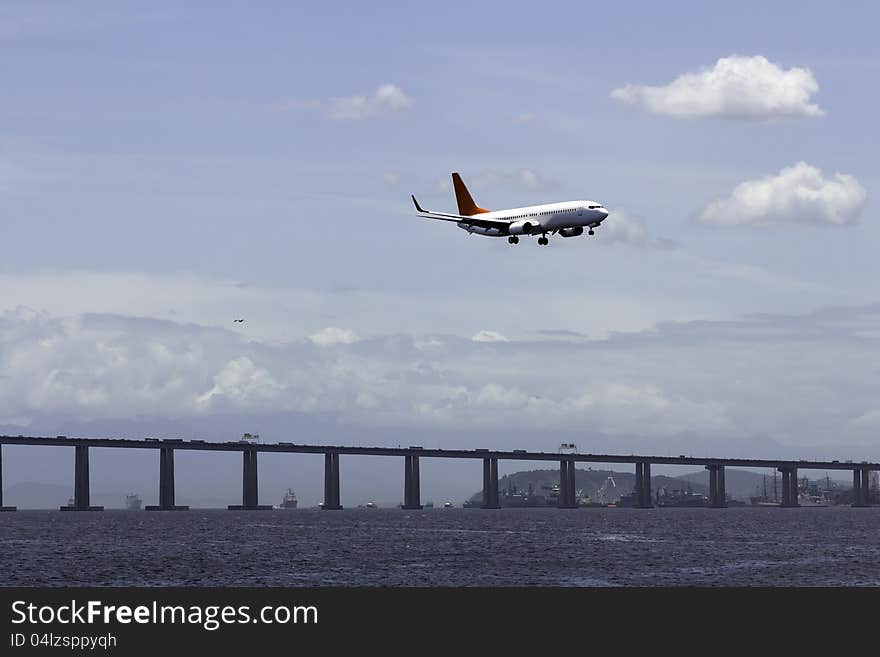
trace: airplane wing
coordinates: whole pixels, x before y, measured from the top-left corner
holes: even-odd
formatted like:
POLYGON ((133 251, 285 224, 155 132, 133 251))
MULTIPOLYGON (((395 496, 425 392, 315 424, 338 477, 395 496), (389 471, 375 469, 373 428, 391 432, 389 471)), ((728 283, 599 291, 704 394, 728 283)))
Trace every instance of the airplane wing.
POLYGON ((429 218, 447 221, 458 222, 480 227, 505 229, 512 223, 508 220, 480 218, 478 215, 474 216, 438 212, 425 210, 419 205, 414 195, 411 196, 419 216, 429 218))

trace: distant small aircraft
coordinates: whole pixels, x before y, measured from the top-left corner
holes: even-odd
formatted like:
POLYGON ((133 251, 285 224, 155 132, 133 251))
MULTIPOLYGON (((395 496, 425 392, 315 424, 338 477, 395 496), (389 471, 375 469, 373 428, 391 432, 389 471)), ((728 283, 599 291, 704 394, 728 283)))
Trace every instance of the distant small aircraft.
POLYGON ((244 323, 245 321, 245 319, 234 319, 233 321, 236 323, 244 323))
POLYGON ((549 243, 547 233, 554 234, 558 233, 564 237, 576 237, 583 234, 586 226, 590 234, 608 217, 608 210, 595 201, 567 201, 500 210, 488 210, 477 205, 458 173, 452 172, 452 184, 455 189, 455 199, 458 203, 458 214, 424 210, 413 195, 412 200, 420 217, 454 222, 467 232, 488 237, 506 237, 511 244, 519 244, 519 235, 540 235, 537 243, 545 247, 549 243))
POLYGON ((507 237, 510 244, 518 244, 520 235, 540 235, 537 241, 539 245, 549 245, 547 234, 559 234, 563 237, 575 237, 583 234, 585 226, 590 236, 594 231, 610 213, 599 202, 584 200, 563 202, 492 211, 477 206, 458 173, 453 171, 452 178, 459 214, 429 211, 422 209, 413 194, 412 199, 420 217, 456 222, 458 227, 475 234, 494 237, 507 237))

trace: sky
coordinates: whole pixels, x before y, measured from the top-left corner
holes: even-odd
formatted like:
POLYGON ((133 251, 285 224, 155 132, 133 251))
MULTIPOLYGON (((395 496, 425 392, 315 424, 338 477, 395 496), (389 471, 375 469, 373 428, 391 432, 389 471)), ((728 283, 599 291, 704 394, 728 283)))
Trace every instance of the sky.
MULTIPOLYGON (((169 435, 227 439, 255 430, 267 439, 336 443, 395 442, 556 450, 563 437, 588 450, 696 454, 880 458, 880 317, 877 190, 878 10, 872 3, 851 3, 845 12, 829 12, 827 3, 741 3, 725 8, 695 2, 445 3, 442 7, 408 3, 151 3, 6 2, 0 10, 0 245, 0 429, 10 433, 169 435), (453 225, 415 217, 409 194, 431 209, 455 210, 449 172, 459 170, 479 205, 492 209, 571 199, 596 199, 612 212, 593 237, 551 239, 549 247, 467 235, 453 225)), ((5 484, 34 479, 34 472, 6 461, 5 484)), ((272 495, 290 485, 281 471, 261 484, 272 495)), ((70 454, 45 476, 66 484, 70 454)), ((36 458, 7 447, 23 466, 36 458)), ((366 482, 373 466, 353 466, 366 482)))

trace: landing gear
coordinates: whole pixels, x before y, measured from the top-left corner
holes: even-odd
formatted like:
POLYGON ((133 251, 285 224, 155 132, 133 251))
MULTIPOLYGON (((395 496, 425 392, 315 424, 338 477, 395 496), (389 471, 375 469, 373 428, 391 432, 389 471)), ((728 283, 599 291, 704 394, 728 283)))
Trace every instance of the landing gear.
POLYGON ((594 231, 591 227, 589 231, 588 230, 588 235, 594 235, 594 231))
POLYGON ((549 240, 545 235, 544 237, 540 237, 537 241, 539 245, 545 246, 549 244, 549 240))
POLYGON ((513 245, 518 244, 519 240, 518 236, 514 235, 508 237, 508 242, 513 245))

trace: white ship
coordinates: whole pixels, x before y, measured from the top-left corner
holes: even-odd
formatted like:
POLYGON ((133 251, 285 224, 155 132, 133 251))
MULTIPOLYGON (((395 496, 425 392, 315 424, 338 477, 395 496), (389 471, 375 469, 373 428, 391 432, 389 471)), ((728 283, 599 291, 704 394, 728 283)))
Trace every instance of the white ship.
POLYGON ((291 489, 289 487, 287 492, 284 496, 280 505, 279 506, 280 509, 297 509, 298 501, 294 491, 291 489))

